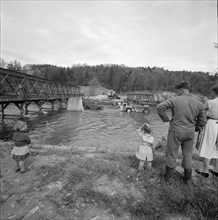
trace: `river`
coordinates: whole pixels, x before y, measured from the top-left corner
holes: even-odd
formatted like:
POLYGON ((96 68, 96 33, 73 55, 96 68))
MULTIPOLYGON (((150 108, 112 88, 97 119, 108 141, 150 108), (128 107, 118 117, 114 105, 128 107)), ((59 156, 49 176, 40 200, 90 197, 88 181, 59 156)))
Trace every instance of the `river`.
MULTIPOLYGON (((154 106, 152 109, 150 114, 137 113, 133 112, 132 113, 120 112, 119 109, 105 106, 104 110, 98 111, 85 110, 81 112, 68 111, 65 109, 61 109, 52 111, 50 110, 42 114, 32 113, 26 116, 26 119, 28 127, 28 133, 33 143, 38 145, 42 144, 51 145, 59 145, 83 147, 97 147, 122 151, 135 151, 141 142, 141 138, 137 135, 136 131, 143 123, 148 122, 152 125, 153 129, 152 135, 158 140, 160 140, 162 136, 166 136, 168 129, 168 124, 161 121, 154 106)), ((0 129, 0 139, 4 141, 9 140, 13 133, 13 126, 14 120, 6 119, 4 123, 1 124, 0 129)))

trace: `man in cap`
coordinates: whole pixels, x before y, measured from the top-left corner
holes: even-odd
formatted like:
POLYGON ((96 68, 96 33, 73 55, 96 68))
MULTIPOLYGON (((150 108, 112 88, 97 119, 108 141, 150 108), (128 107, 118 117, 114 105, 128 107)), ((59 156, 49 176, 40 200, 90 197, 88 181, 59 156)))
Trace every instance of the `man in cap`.
POLYGON ((175 87, 177 96, 164 101, 157 106, 157 110, 159 115, 163 122, 170 122, 170 125, 167 138, 166 159, 166 169, 164 177, 165 181, 169 181, 172 176, 174 168, 176 167, 176 161, 178 153, 179 148, 181 145, 183 158, 182 161, 182 166, 184 169, 184 183, 189 184, 191 179, 192 171, 192 157, 193 147, 195 132, 201 130, 205 126, 207 121, 205 112, 203 104, 193 95, 189 93, 190 86, 188 82, 182 81, 175 87), (168 116, 166 112, 167 109, 171 109, 172 115, 171 120, 168 116))

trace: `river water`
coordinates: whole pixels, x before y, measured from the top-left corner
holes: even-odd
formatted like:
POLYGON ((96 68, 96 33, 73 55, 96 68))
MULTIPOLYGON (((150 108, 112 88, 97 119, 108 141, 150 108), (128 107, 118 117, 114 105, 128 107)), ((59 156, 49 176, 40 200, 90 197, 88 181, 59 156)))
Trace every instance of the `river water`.
MULTIPOLYGON (((152 109, 150 114, 137 113, 133 112, 132 113, 120 112, 119 108, 114 108, 105 106, 104 110, 98 111, 85 110, 81 112, 68 111, 65 109, 61 109, 52 111, 50 110, 39 115, 37 112, 28 114, 26 118, 28 129, 28 133, 33 143, 37 144, 74 146, 81 147, 97 147, 122 151, 135 151, 141 142, 141 138, 137 135, 136 131, 143 123, 148 122, 152 125, 153 129, 152 135, 158 140, 160 140, 162 136, 167 136, 168 124, 161 121, 154 106, 152 109)), ((4 123, 1 124, 0 129, 0 139, 4 141, 9 140, 13 133, 13 128, 14 120, 6 119, 4 123)))

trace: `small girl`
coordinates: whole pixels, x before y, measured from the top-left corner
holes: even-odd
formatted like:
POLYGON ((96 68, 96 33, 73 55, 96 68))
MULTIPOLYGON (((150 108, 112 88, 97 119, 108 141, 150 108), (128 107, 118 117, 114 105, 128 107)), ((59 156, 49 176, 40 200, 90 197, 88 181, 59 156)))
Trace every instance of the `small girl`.
POLYGON ((29 170, 25 168, 25 160, 30 154, 29 147, 29 143, 30 145, 31 141, 29 137, 25 132, 26 128, 27 130, 27 126, 26 122, 22 121, 23 120, 18 120, 16 124, 14 126, 15 133, 13 135, 12 140, 14 141, 15 145, 11 153, 13 155, 13 159, 14 159, 16 163, 16 167, 15 171, 16 173, 20 172, 22 174, 28 172, 29 170))
POLYGON ((136 156, 140 161, 138 169, 140 170, 144 169, 143 168, 146 160, 147 164, 147 168, 150 169, 152 169, 153 153, 154 147, 154 137, 149 134, 152 132, 152 127, 147 123, 145 123, 142 127, 137 130, 137 132, 142 138, 142 142, 143 140, 142 146, 141 144, 137 153, 136 151, 136 156))

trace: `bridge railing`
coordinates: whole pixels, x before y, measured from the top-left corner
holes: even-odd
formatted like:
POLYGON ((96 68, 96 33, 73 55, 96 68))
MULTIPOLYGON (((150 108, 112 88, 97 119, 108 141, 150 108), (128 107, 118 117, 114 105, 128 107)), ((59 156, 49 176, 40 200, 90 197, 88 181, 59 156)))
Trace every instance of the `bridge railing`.
POLYGON ((26 74, 11 70, 0 68, 0 101, 9 100, 31 100, 50 99, 65 98, 75 96, 82 96, 80 87, 74 87, 69 85, 57 83, 43 78, 26 74))

